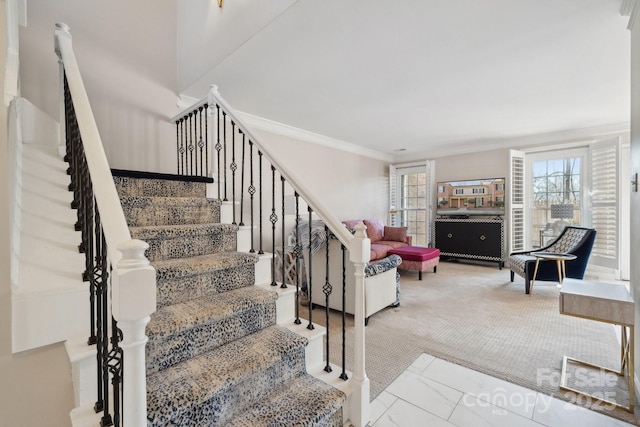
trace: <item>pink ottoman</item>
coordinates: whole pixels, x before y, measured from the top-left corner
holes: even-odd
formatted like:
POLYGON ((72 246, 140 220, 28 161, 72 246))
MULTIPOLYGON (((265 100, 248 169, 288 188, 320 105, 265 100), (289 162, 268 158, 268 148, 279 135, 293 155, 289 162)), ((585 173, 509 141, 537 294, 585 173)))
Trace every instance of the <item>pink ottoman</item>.
POLYGON ((399 255, 402 259, 402 263, 397 267, 401 269, 414 271, 418 271, 419 275, 419 280, 422 280, 422 272, 433 267, 434 274, 436 272, 439 261, 440 250, 436 248, 421 247, 413 246, 404 246, 406 247, 396 248, 388 251, 388 255, 394 254, 399 255))

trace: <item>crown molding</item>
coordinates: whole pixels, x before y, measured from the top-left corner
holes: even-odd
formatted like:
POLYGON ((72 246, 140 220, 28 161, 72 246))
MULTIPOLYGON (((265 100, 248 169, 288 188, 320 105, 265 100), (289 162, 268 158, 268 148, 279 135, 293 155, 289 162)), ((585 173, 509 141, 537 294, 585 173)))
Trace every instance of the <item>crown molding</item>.
POLYGON ((393 155, 388 154, 375 150, 368 149, 351 143, 308 131, 247 113, 239 111, 235 111, 249 125, 256 129, 265 131, 319 145, 379 160, 385 161, 389 163, 393 161, 393 155))
POLYGON ((629 16, 629 21, 627 27, 628 30, 632 30, 637 20, 639 6, 638 5, 638 0, 622 0, 620 12, 622 16, 629 16))
POLYGON ((487 140, 471 140, 464 143, 448 144, 442 146, 427 153, 416 153, 412 155, 397 155, 394 160, 397 163, 419 160, 477 153, 483 151, 506 149, 535 150, 539 147, 545 147, 574 146, 583 145, 587 142, 615 136, 625 137, 630 131, 630 122, 623 122, 604 125, 538 134, 487 140))

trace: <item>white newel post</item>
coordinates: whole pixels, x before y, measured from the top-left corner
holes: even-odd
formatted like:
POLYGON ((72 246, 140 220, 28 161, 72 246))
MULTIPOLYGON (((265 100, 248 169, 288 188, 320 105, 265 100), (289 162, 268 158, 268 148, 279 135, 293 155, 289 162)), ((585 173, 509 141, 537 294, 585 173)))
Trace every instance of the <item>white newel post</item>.
POLYGON ((150 315, 156 310, 156 277, 155 270, 144 255, 144 251, 148 248, 148 244, 139 240, 130 240, 118 245, 118 250, 122 251, 122 258, 113 272, 112 281, 112 293, 113 315, 123 333, 123 340, 121 344, 123 351, 123 388, 124 392, 123 413, 123 424, 129 427, 146 427, 147 423, 146 402, 146 379, 145 346, 148 339, 145 333, 145 328, 150 319, 150 315))
POLYGON ((350 258, 355 268, 355 280, 354 349, 354 372, 351 381, 353 385, 353 390, 351 414, 351 421, 355 427, 363 427, 368 424, 370 416, 370 383, 365 371, 365 344, 364 287, 364 268, 370 257, 370 248, 371 244, 365 233, 366 226, 358 223, 350 251, 350 258))

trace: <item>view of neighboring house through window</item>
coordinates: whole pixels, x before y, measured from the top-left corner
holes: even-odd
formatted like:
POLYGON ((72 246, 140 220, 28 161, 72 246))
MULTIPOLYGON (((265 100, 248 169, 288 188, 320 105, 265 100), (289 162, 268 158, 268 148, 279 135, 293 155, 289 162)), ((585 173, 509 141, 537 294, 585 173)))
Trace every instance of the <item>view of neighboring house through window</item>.
POLYGON ((530 212, 531 246, 544 246, 556 237, 568 225, 581 225, 582 189, 582 156, 578 155, 571 156, 537 160, 533 160, 531 164, 531 208, 530 212))
POLYGON ((412 244, 416 246, 428 246, 430 242, 431 206, 430 208, 432 175, 431 162, 417 166, 391 167, 390 172, 390 209, 389 224, 397 226, 406 226, 408 235, 412 236, 412 244))

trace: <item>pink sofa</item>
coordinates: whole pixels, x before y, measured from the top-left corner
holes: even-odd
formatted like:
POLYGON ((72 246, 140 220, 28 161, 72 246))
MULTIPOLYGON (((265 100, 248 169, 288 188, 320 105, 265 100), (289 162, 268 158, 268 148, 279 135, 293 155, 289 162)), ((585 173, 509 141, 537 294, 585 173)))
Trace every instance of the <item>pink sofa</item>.
POLYGON ((407 227, 395 227, 385 226, 381 220, 377 219, 368 219, 364 220, 356 220, 342 221, 347 228, 352 229, 358 224, 364 224, 367 228, 366 230, 367 236, 371 241, 371 248, 370 263, 387 257, 389 250, 409 246, 411 246, 412 236, 407 236, 407 227))

